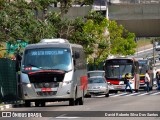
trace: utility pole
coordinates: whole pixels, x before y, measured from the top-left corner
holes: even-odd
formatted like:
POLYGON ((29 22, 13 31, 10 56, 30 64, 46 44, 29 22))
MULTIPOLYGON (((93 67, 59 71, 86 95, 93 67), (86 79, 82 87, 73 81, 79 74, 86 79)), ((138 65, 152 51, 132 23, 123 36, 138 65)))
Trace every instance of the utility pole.
POLYGON ((153 65, 155 68, 155 41, 153 37, 153 65))
POLYGON ((102 0, 100 0, 100 12, 102 12, 101 10, 101 6, 102 2, 101 4, 102 0))
POLYGON ((109 19, 108 12, 108 5, 107 0, 106 1, 106 18, 109 19))

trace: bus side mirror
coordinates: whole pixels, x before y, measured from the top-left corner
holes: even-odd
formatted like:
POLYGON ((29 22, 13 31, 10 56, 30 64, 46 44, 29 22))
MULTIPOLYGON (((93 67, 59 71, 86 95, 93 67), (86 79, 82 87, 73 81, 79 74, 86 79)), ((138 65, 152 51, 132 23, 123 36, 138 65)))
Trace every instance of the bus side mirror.
POLYGON ((21 64, 22 56, 20 54, 16 54, 16 70, 17 72, 20 71, 21 64))
POLYGON ((22 56, 18 54, 16 58, 19 62, 20 61, 22 60, 22 56))
POLYGON ((75 51, 74 56, 75 59, 78 59, 80 56, 79 52, 75 51))

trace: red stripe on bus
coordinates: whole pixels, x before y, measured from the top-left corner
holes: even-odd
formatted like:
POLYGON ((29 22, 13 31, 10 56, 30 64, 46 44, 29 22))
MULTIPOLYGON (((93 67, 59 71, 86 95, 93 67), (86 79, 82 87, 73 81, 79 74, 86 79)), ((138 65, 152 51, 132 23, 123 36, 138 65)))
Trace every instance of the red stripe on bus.
POLYGON ((107 78, 107 82, 110 82, 110 84, 120 85, 119 84, 120 81, 114 80, 108 80, 107 78))
POLYGON ((60 70, 39 70, 41 71, 29 72, 30 76, 32 74, 41 73, 43 73, 46 72, 44 73, 49 72, 54 72, 62 74, 64 74, 64 72, 60 70))
POLYGON ((87 76, 81 76, 80 78, 81 86, 81 90, 86 90, 88 87, 88 81, 87 76))

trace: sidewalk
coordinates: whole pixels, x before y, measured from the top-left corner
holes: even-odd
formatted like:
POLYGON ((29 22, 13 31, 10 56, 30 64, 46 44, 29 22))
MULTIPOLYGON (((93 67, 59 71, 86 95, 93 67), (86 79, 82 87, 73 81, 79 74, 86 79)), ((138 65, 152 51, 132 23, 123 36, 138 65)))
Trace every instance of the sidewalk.
POLYGON ((0 106, 0 111, 10 108, 14 107, 13 106, 13 104, 7 104, 5 105, 6 104, 0 106))
POLYGON ((11 108, 23 106, 25 105, 21 103, 23 102, 21 101, 16 101, 18 102, 14 101, 13 103, 4 103, 2 102, 0 106, 0 111, 1 111, 11 108))

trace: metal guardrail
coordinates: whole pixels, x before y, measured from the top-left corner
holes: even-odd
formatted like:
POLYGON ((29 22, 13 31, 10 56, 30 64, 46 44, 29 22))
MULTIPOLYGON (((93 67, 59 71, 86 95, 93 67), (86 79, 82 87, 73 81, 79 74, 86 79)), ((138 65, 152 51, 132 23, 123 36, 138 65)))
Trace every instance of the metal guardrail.
POLYGON ((159 3, 160 5, 160 0, 106 0, 110 3, 117 4, 115 3, 120 4, 146 4, 159 3))
MULTIPOLYGON (((109 4, 150 4, 155 3, 153 4, 157 3, 155 4, 160 4, 160 0, 94 0, 93 5, 96 6, 106 6, 106 2, 109 4)), ((80 3, 76 2, 75 1, 75 5, 78 5, 80 3)))

